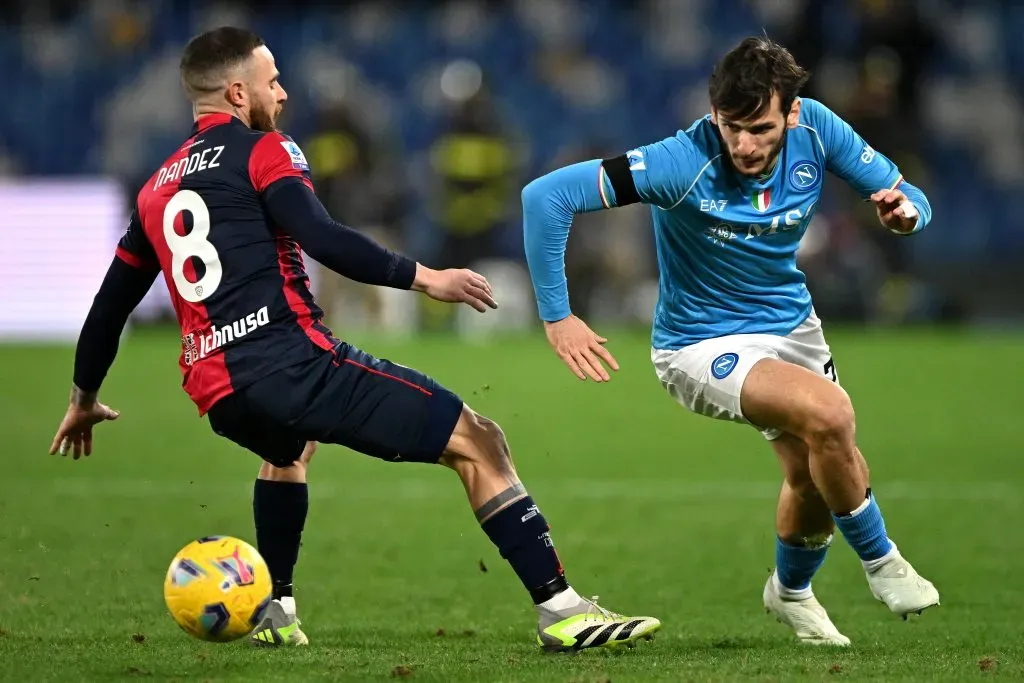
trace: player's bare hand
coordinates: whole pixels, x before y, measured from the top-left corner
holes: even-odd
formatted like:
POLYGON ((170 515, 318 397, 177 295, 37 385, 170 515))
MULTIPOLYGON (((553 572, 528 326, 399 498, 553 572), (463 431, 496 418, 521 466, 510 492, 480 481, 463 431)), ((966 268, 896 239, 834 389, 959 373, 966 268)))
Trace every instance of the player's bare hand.
POLYGON ((608 341, 591 330, 585 322, 573 315, 556 322, 545 322, 544 326, 548 341, 557 354, 578 378, 585 381, 588 377, 598 382, 607 382, 611 378, 604 364, 616 372, 620 366, 612 355, 603 345, 608 341))
POLYGON ((882 225, 893 232, 908 233, 913 231, 917 224, 918 218, 917 210, 914 206, 901 191, 894 189, 889 190, 881 190, 871 195, 870 199, 875 203, 878 216, 882 225))
POLYGON ((437 271, 418 264, 413 288, 438 301, 450 303, 465 303, 481 313, 489 309, 495 309, 499 306, 493 297, 492 285, 481 275, 469 269, 449 269, 437 271))
POLYGON ((77 400, 74 396, 53 440, 49 452, 50 456, 59 452, 64 457, 71 451, 75 460, 79 459, 82 455, 89 456, 92 452, 92 430, 93 426, 103 421, 114 420, 119 417, 119 412, 100 402, 77 400))

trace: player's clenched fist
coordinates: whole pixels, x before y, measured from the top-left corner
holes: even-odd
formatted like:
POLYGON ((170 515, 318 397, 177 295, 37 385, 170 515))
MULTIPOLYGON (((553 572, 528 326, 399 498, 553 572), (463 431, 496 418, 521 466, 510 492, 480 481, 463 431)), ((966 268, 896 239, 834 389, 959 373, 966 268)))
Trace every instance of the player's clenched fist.
POLYGON ((493 297, 492 287, 484 276, 467 269, 450 269, 437 271, 418 264, 413 285, 414 290, 419 291, 436 300, 449 303, 465 303, 480 312, 485 312, 488 308, 495 309, 499 306, 493 297))
POLYGON ((918 212, 913 203, 909 201, 904 193, 895 189, 878 191, 871 195, 870 199, 875 203, 878 216, 882 225, 893 232, 902 233, 912 233, 918 222, 918 212))
POLYGON ((547 337, 549 342, 559 356, 580 380, 586 380, 587 376, 598 382, 610 381, 610 376, 601 361, 602 360, 612 369, 617 371, 619 367, 617 362, 609 351, 602 345, 608 341, 594 332, 580 319, 573 315, 556 322, 548 322, 544 324, 547 337))

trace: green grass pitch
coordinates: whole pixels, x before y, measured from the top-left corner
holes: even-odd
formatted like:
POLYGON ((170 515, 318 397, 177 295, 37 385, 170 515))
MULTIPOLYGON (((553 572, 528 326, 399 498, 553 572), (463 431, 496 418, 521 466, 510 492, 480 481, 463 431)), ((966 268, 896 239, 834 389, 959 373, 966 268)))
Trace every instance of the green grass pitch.
POLYGON ((155 680, 675 681, 686 680, 975 680, 1024 678, 1024 441, 1021 424, 1024 336, 1005 334, 832 331, 831 341, 840 377, 857 407, 859 438, 890 533, 911 560, 942 592, 942 606, 904 623, 871 597, 855 556, 839 538, 815 583, 816 593, 854 644, 848 651, 806 649, 763 611, 759 595, 773 561, 773 518, 779 475, 771 450, 753 429, 696 418, 675 405, 654 379, 644 334, 609 334, 623 369, 609 385, 583 384, 569 375, 537 335, 478 347, 438 336, 407 343, 364 343, 367 350, 428 371, 505 427, 521 475, 550 522, 571 583, 617 611, 658 615, 665 625, 657 640, 621 654, 541 655, 534 649, 534 617, 528 598, 475 522, 455 475, 439 467, 378 462, 336 447, 321 447, 311 467, 311 509, 296 579, 298 604, 313 645, 301 651, 253 651, 242 643, 215 645, 191 640, 166 615, 160 592, 165 569, 176 550, 194 537, 226 533, 252 540, 251 490, 258 459, 214 435, 180 389, 173 329, 135 333, 126 340, 101 396, 123 413, 119 422, 99 427, 93 457, 78 462, 45 453, 65 406, 73 354, 69 347, 0 346, 0 420, 5 451, 0 496, 0 680, 155 680))

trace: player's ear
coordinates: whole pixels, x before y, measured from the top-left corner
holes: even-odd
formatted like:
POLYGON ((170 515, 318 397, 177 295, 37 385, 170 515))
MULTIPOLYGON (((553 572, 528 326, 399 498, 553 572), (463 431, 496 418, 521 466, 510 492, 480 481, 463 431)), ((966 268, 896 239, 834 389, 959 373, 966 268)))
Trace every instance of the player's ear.
POLYGON ((244 83, 239 80, 235 80, 228 83, 225 93, 225 97, 229 105, 237 108, 243 106, 248 103, 248 95, 244 83))
POLYGON ((787 116, 787 128, 793 129, 799 126, 799 116, 801 108, 801 102, 800 98, 796 98, 793 103, 787 116))
POLYGON ((718 120, 717 109, 714 107, 712 107, 711 112, 711 119, 712 123, 716 126, 718 125, 718 120))

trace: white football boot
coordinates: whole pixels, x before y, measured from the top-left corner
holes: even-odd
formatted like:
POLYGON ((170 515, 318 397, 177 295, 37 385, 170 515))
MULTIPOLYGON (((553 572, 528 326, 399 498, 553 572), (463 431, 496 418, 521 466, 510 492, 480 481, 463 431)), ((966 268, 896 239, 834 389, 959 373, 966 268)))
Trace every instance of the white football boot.
POLYGON ((866 575, 870 589, 874 597, 887 605, 892 612, 906 620, 909 614, 914 613, 921 614, 925 608, 940 605, 940 596, 933 584, 919 575, 910 563, 901 556, 894 543, 891 551, 881 558, 865 563, 866 575))
POLYGON ((780 591, 775 571, 773 571, 764 587, 763 600, 766 611, 776 616, 779 622, 792 628, 801 643, 814 645, 847 646, 851 643, 849 638, 839 632, 822 606, 812 594, 806 598, 796 600, 784 598, 780 591))

